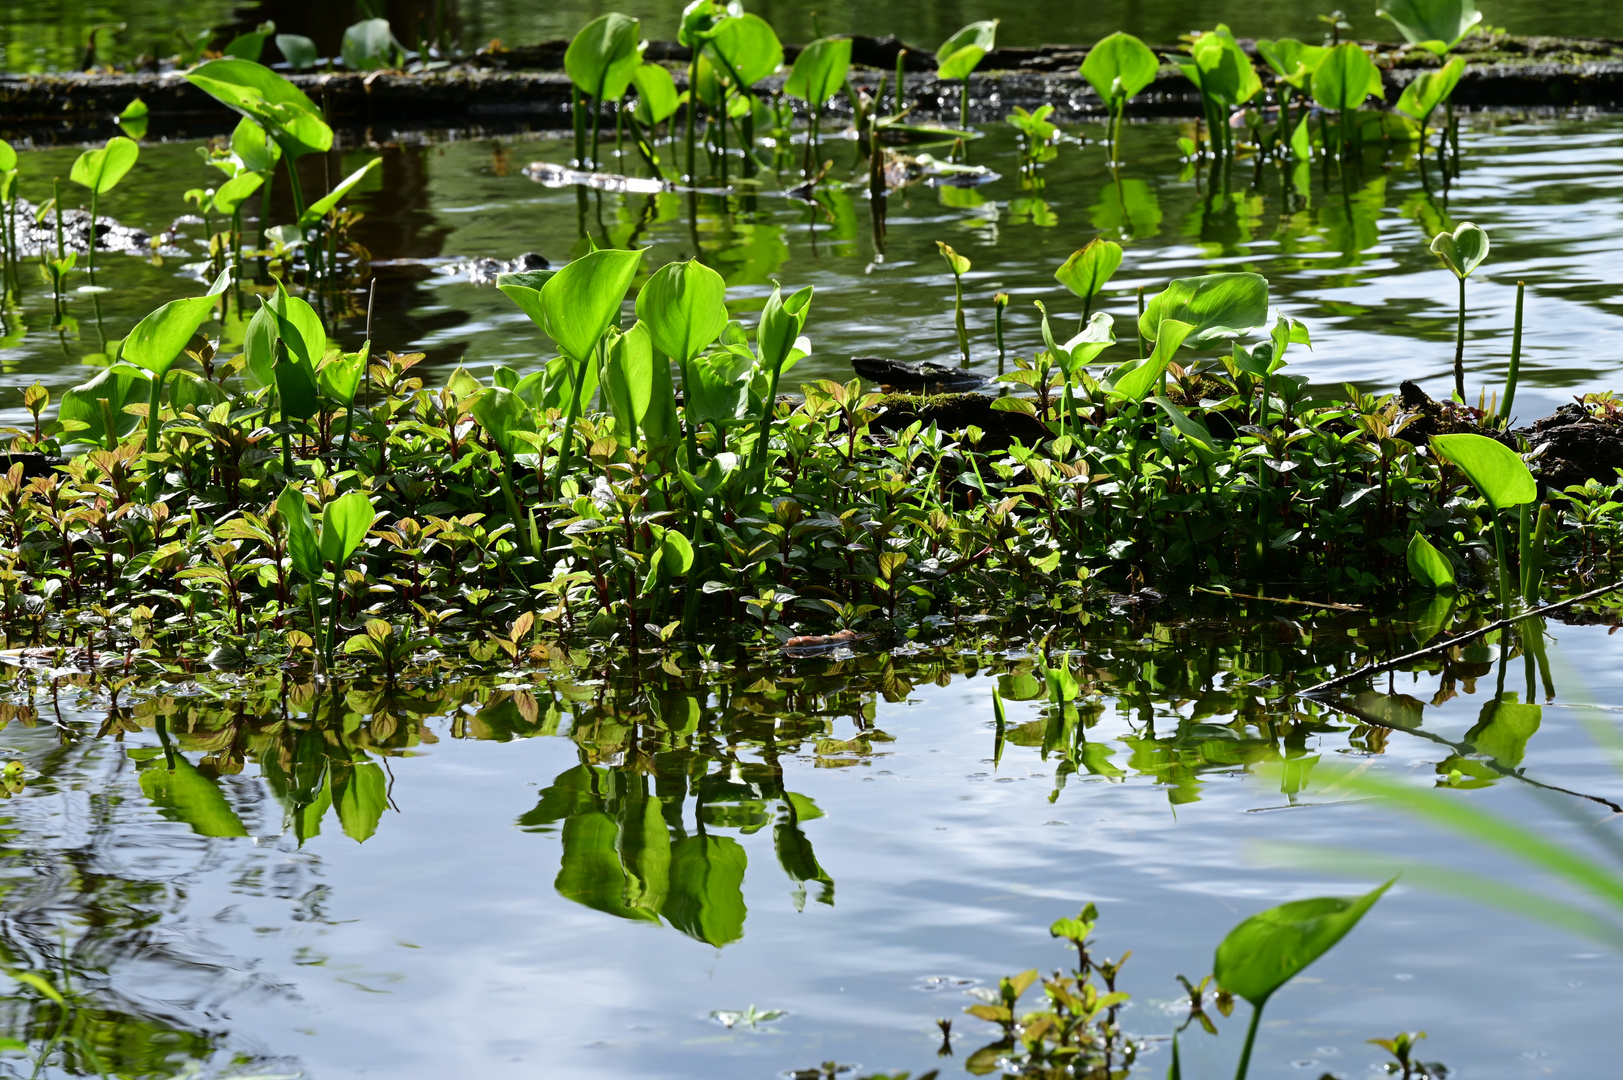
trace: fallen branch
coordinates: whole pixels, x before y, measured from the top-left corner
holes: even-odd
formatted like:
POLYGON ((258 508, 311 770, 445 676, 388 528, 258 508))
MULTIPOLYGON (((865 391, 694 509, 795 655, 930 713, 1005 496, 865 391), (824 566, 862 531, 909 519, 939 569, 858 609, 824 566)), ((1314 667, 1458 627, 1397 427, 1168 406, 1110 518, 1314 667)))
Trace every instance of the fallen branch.
POLYGON ((1542 606, 1511 617, 1498 620, 1472 631, 1387 661, 1371 664, 1297 692, 1296 696, 1311 697, 1360 679, 1396 668, 1408 663, 1444 652, 1450 648, 1497 630, 1510 627, 1524 619, 1541 616, 1623 588, 1623 580, 1567 599, 1542 606))
POLYGON ((1292 598, 1269 597, 1235 592, 1227 589, 1195 586, 1192 591, 1225 597, 1313 607, 1327 610, 1351 612, 1364 610, 1362 606, 1337 603, 1317 602, 1292 598))

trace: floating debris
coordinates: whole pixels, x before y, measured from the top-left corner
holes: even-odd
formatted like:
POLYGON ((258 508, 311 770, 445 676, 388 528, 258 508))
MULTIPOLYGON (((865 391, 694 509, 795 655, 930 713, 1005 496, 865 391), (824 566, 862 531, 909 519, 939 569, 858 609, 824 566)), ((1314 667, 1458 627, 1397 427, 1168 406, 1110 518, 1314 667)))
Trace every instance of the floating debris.
POLYGON ((544 270, 550 267, 549 261, 543 256, 534 252, 526 252, 507 260, 484 257, 460 260, 437 268, 437 272, 441 277, 452 278, 459 277, 477 285, 493 285, 501 274, 544 270))

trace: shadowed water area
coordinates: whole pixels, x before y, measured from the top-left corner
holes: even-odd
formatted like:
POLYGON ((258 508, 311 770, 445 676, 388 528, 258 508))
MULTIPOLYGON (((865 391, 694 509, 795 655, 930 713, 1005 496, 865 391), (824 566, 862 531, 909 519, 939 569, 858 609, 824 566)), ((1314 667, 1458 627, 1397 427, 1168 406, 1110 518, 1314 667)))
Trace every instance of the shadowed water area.
MULTIPOLYGON (((962 1013, 1003 975, 1069 961, 1049 924, 1096 902, 1100 953, 1134 952, 1121 977, 1141 1077, 1164 1075, 1189 1002, 1174 976, 1204 976, 1218 940, 1247 914, 1288 900, 1365 890, 1369 878, 1301 866, 1279 843, 1410 860, 1588 902, 1498 853, 1333 785, 1337 768, 1359 768, 1495 812, 1603 862, 1623 820, 1616 604, 1590 610, 1598 625, 1526 625, 1315 700, 1298 689, 1485 619, 1440 602, 1353 612, 1201 595, 1191 608, 1133 598, 1087 613, 1035 600, 1016 626, 932 615, 910 641, 882 632, 829 655, 795 660, 775 649, 539 652, 510 670, 432 662, 398 683, 312 683, 307 673, 191 673, 124 681, 116 664, 93 677, 48 656, 1 671, 0 785, 0 1075, 176 1077, 864 1077, 894 1071, 998 1074, 994 1027, 962 1013), (1033 655, 1049 630, 1048 653, 1076 683, 1075 704, 1054 706, 1033 655)), ((1442 398, 1453 366, 1456 281, 1426 249, 1430 235, 1468 220, 1488 229, 1494 249, 1470 281, 1465 376, 1471 395, 1503 386, 1516 282, 1528 285, 1519 416, 1537 418, 1582 392, 1623 388, 1623 309, 1617 298, 1623 120, 1611 115, 1489 113, 1463 117, 1457 177, 1399 147, 1347 169, 1199 171, 1180 160, 1178 123, 1129 123, 1112 171, 1098 125, 1069 125, 1054 157, 1022 177, 1013 131, 988 123, 966 160, 995 174, 961 186, 919 182, 893 192, 877 221, 854 145, 835 132, 820 147, 834 183, 801 198, 796 144, 751 187, 727 194, 629 193, 536 183, 524 167, 573 156, 561 132, 377 133, 303 162, 306 191, 319 192, 377 155, 384 161, 349 197, 350 239, 375 276, 374 348, 426 352, 428 379, 505 364, 529 372, 554 350, 509 300, 456 264, 537 254, 557 266, 598 245, 648 248, 646 271, 696 254, 725 276, 731 312, 751 324, 774 286, 817 286, 811 353, 784 382, 850 378, 853 354, 999 371, 991 297, 1008 292, 1006 365, 1040 346, 1035 298, 1070 320, 1081 310, 1052 279, 1055 267, 1095 235, 1120 241, 1125 259, 1099 306, 1128 328, 1140 289, 1212 270, 1264 273, 1274 305, 1308 325, 1314 343, 1290 367, 1322 390, 1347 381, 1384 394, 1411 377, 1442 398), (940 240, 963 254, 970 357, 960 361, 940 240)), ((1351 935, 1269 1004, 1252 1077, 1380 1076, 1375 1038, 1425 1029, 1420 1057, 1477 1079, 1615 1075, 1618 944, 1424 888, 1411 871, 1351 935)), ((19 389, 41 380, 59 400, 155 305, 199 290, 208 232, 182 194, 219 180, 190 142, 142 145, 140 164, 99 204, 102 215, 155 240, 98 255, 96 290, 68 292, 62 313, 33 276, 0 327, 0 420, 25 423, 19 389)), ((1316 8, 1279 2, 1236 4, 818 5, 820 26, 934 42, 972 18, 1003 15, 1007 42, 1084 41, 1123 28, 1156 42, 1225 18, 1241 33, 1317 35, 1316 8)), ((5 12, 6 70, 71 66, 93 21, 128 20, 123 38, 269 16, 301 30, 297 7, 52 7, 27 1, 5 12)), ((466 41, 566 36, 599 7, 460 4, 466 41)), ((1586 5, 1498 3, 1488 17, 1519 31, 1623 36, 1623 15, 1586 5)), ((1185 1076, 1230 1076, 1249 1012, 1243 1003, 1214 1038, 1191 1026, 1181 1036, 1185 1076)), ((39 204, 80 151, 64 147, 22 152, 20 196, 39 204)), ((364 280, 324 312, 336 340, 352 350, 367 336, 364 280)), ((812 36, 808 7, 753 5, 791 41, 812 36)), ((671 37, 677 6, 622 4, 653 37, 671 37)), ((243 327, 209 324, 234 354, 243 327)), ((271 220, 292 217, 278 179, 271 220)))

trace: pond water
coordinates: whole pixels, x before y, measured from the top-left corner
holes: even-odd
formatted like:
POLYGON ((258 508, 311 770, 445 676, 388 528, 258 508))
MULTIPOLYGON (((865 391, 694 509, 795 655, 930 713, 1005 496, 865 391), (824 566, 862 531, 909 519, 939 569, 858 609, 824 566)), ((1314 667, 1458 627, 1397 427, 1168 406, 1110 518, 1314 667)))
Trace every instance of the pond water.
MULTIPOLYGON (((1464 650, 1447 667, 1385 679, 1353 714, 1287 696, 1325 670, 1413 641, 1404 623, 1285 607, 1236 616, 1230 604, 1155 625, 1120 614, 1070 631, 1087 697, 1080 731, 1036 701, 1025 643, 973 633, 887 654, 880 642, 846 659, 707 667, 693 654, 633 671, 570 667, 331 693, 222 675, 106 698, 106 689, 12 685, 12 711, 31 700, 41 722, 0 730, 0 751, 27 763, 27 788, 0 809, 0 960, 74 991, 73 1025, 114 1074, 140 1076, 783 1076, 939 1069, 951 1076, 993 1032, 960 1010, 1000 975, 1066 962, 1046 927, 1090 899, 1101 906, 1101 949, 1132 952, 1124 1025, 1145 1042, 1143 1075, 1163 1074, 1180 998, 1174 975, 1203 976, 1217 940, 1246 914, 1287 899, 1355 891, 1353 879, 1267 864, 1258 843, 1290 841, 1374 851, 1539 886, 1516 863, 1323 786, 1334 763, 1362 764, 1506 814, 1564 844, 1612 835, 1623 779, 1585 724, 1615 729, 1622 671, 1607 627, 1552 627, 1553 696, 1503 643, 1464 650), (1009 699, 1008 742, 996 749, 992 687, 1009 699), (941 1017, 954 1018, 951 1058, 938 1057, 941 1017), (749 1007, 784 1016, 721 1023, 749 1007), (188 762, 165 781, 166 752, 188 762)), ((378 277, 374 345, 429 353, 431 370, 537 365, 547 345, 500 293, 441 272, 456 259, 537 252, 560 263, 594 240, 650 246, 649 267, 699 252, 726 275, 735 312, 750 319, 777 280, 818 286, 801 377, 848 378, 851 354, 957 361, 943 240, 974 261, 964 281, 974 369, 995 373, 990 297, 1008 291, 1010 352, 1029 354, 1038 341, 1033 298, 1075 315, 1050 275, 1067 254, 1100 233, 1123 241, 1127 258, 1103 305, 1126 324, 1139 287, 1222 267, 1266 273, 1277 305, 1311 327, 1315 351, 1292 367, 1323 388, 1348 380, 1385 392, 1408 377, 1443 395, 1452 358, 1455 284, 1425 248, 1431 232, 1470 219, 1489 229, 1495 250, 1470 284, 1468 386, 1502 385, 1515 281, 1529 285, 1521 415, 1542 416, 1575 393, 1620 385, 1618 264, 1623 121, 1605 116, 1485 114, 1465 118, 1460 176, 1449 184, 1398 156, 1344 176, 1313 171, 1305 200, 1243 167, 1223 186, 1184 173, 1167 122, 1130 125, 1119 176, 1104 167, 1098 126, 1075 126, 1036 190, 1018 183, 1013 135, 997 124, 967 154, 1003 176, 975 189, 913 187, 892 197, 881 243, 860 187, 799 202, 768 186, 754 196, 608 195, 532 183, 522 166, 571 154, 555 136, 408 137, 307 162, 312 189, 381 154, 385 164, 350 200, 378 277)), ((1369 1076, 1381 1055, 1364 1040, 1424 1028, 1424 1053, 1473 1078, 1589 1077, 1616 1072, 1611 1023, 1623 978, 1615 953, 1553 927, 1400 884, 1350 938, 1270 1004, 1252 1076, 1369 1076)), ((30 279, 0 338, 0 385, 70 387, 141 314, 195 285, 204 226, 180 222, 160 259, 103 255, 96 292, 71 292, 58 325, 49 293, 30 279)), ((181 193, 213 180, 191 144, 151 145, 102 212, 157 236, 187 212, 181 193)), ((6 1069, 48 1045, 58 1015, 20 982, 3 1000, 6 1069)), ((1217 1037, 1186 1038, 1187 1076, 1228 1076, 1247 1015, 1243 1005, 1217 1037)), ((21 195, 41 200, 77 151, 25 152, 21 195)), ((365 334, 360 297, 335 331, 352 348, 365 334)), ((835 139, 825 149, 846 176, 853 146, 835 139)), ((19 395, 7 391, 0 417, 21 420, 19 395)))
MULTIPOLYGON (((1096 901, 1102 953, 1134 952, 1121 983, 1135 998, 1122 1023, 1145 1047, 1139 1076, 1165 1073, 1168 1035, 1185 1014, 1174 975, 1203 976, 1220 936, 1249 912, 1289 899, 1359 890, 1356 880, 1272 863, 1258 845, 1283 840, 1408 858, 1558 893, 1513 862, 1324 786, 1329 770, 1359 764, 1512 816, 1554 843, 1615 827, 1623 773, 1598 753, 1585 724, 1614 727, 1621 678, 1605 627, 1553 627, 1549 649, 1555 696, 1539 709, 1531 662, 1484 645, 1356 698, 1404 731, 1286 696, 1289 688, 1364 649, 1413 639, 1358 615, 1235 616, 1232 606, 1156 626, 1120 616, 1086 626, 1070 663, 1084 689, 1080 732, 1038 699, 1022 643, 989 644, 972 629, 896 654, 701 669, 692 656, 586 676, 567 669, 333 692, 218 676, 108 703, 101 692, 35 683, 40 725, 5 727, 0 754, 27 762, 27 791, 2 806, 5 964, 48 973, 78 994, 74 1024, 118 1076, 770 1077, 834 1066, 840 1076, 939 1067, 952 1076, 993 1031, 960 1011, 1001 975, 1066 961, 1047 925, 1096 901), (1009 697, 1006 745, 996 746, 992 687, 1009 697), (955 1018, 951 1057, 941 1057, 937 1018, 955 1018), (180 780, 164 784, 164 748, 182 758, 180 780), (785 1012, 750 1025, 727 1014, 785 1012)), ((1279 994, 1263 1023, 1253 1077, 1368 1076, 1381 1055, 1364 1040, 1424 1028, 1426 1056, 1478 1079, 1610 1075, 1616 1061, 1611 1019, 1623 982, 1616 954, 1552 927, 1399 884, 1343 945, 1279 994)), ((1184 1033, 1185 1076, 1228 1076, 1246 1020, 1243 1004, 1216 1037, 1184 1033)), ((8 1032, 41 1049, 57 1015, 20 983, 4 1000, 8 1032)))
MULTIPOLYGON (((1314 169, 1305 200, 1270 167, 1257 176, 1243 162, 1223 190, 1180 166, 1172 122, 1130 125, 1119 177, 1106 168, 1097 125, 1068 128, 1088 145, 1062 145, 1037 192, 1021 187, 1011 129, 997 123, 968 153, 1001 176, 972 188, 913 186, 891 196, 883 240, 875 234, 864 182, 850 189, 830 188, 813 204, 783 195, 769 173, 762 194, 749 196, 626 195, 542 187, 523 172, 530 161, 567 162, 573 145, 543 137, 398 141, 306 160, 306 188, 319 190, 376 156, 384 161, 350 198, 363 217, 351 234, 377 261, 373 341, 378 348, 427 352, 432 370, 505 364, 531 370, 548 347, 530 322, 498 291, 443 272, 455 260, 483 256, 508 259, 532 250, 559 264, 594 242, 647 246, 647 269, 699 253, 725 275, 734 312, 752 323, 774 282, 818 287, 808 331, 815 351, 789 378, 850 378, 851 355, 957 362, 952 275, 935 248, 943 240, 973 261, 963 286, 974 370, 997 373, 992 297, 1007 291, 1008 353, 1028 356, 1041 342, 1034 299, 1075 317, 1080 308, 1051 277, 1066 256, 1098 234, 1122 241, 1126 259, 1101 304, 1128 334, 1140 285, 1153 294, 1170 278, 1220 269, 1252 269, 1270 278, 1274 304, 1310 327, 1315 347, 1291 367, 1321 388, 1349 381, 1386 393, 1407 377, 1446 397, 1453 362, 1457 284, 1427 247, 1433 232, 1469 219, 1489 230, 1494 250, 1469 282, 1466 363, 1469 393, 1502 390, 1517 280, 1527 282, 1527 323, 1518 414, 1530 421, 1580 392, 1618 387, 1623 321, 1614 275, 1623 215, 1615 181, 1623 164, 1623 123, 1613 117, 1482 114, 1464 123, 1460 177, 1445 189, 1434 162, 1423 173, 1413 158, 1371 162, 1346 177, 1314 169)), ((85 379, 96 359, 146 311, 196 285, 207 232, 202 222, 175 225, 190 209, 181 194, 218 179, 188 143, 146 146, 139 167, 102 201, 102 212, 157 236, 175 227, 162 258, 102 255, 96 281, 110 292, 67 294, 68 323, 56 326, 50 290, 30 280, 0 339, 0 385, 22 387, 39 378, 56 393, 85 379)), ((61 148, 23 154, 21 195, 42 202, 78 151, 61 148)), ((348 315, 329 322, 351 349, 365 337, 364 290, 357 289, 348 315)), ((851 143, 833 139, 822 147, 838 178, 863 172, 851 143)), ((277 184, 272 220, 286 220, 285 184, 277 184)), ((14 398, 0 398, 0 415, 21 416, 14 398)))

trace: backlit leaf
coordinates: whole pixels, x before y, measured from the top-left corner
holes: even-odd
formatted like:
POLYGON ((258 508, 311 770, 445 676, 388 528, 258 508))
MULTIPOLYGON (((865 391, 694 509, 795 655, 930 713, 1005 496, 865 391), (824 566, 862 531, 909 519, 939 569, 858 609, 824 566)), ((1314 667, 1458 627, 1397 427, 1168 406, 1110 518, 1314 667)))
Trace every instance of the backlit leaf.
POLYGON ((1389 881, 1366 895, 1351 898, 1325 897, 1287 903, 1252 916, 1231 930, 1216 950, 1212 971, 1221 987, 1247 1000, 1259 1009, 1275 991, 1340 941, 1393 883, 1389 881))

